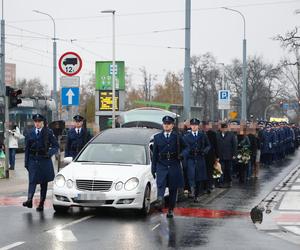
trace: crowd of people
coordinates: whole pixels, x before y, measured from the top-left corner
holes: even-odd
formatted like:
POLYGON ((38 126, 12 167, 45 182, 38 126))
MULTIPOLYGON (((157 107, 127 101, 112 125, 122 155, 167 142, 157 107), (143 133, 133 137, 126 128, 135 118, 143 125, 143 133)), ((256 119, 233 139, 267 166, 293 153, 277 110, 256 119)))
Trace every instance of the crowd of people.
POLYGON ((261 121, 244 125, 240 125, 236 122, 226 123, 211 123, 203 121, 202 123, 197 119, 192 119, 189 123, 185 123, 185 128, 182 134, 187 147, 184 152, 183 167, 185 182, 185 188, 189 193, 189 197, 194 198, 196 203, 200 195, 204 193, 209 193, 216 187, 231 188, 233 178, 237 178, 240 183, 245 183, 251 179, 259 177, 259 170, 261 165, 270 165, 276 162, 284 160, 287 155, 293 154, 299 146, 300 140, 300 128, 294 124, 289 124, 285 122, 267 122, 261 121), (193 141, 189 139, 196 130, 199 138, 193 141), (192 153, 196 151, 200 153, 196 156, 192 153), (195 185, 194 177, 197 180, 195 185))

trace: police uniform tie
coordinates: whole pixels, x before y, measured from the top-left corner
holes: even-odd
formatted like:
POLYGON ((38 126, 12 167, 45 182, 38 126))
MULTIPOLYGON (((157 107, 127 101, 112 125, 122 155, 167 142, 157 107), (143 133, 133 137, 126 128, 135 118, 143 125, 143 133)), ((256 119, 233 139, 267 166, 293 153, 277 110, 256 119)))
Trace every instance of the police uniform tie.
POLYGON ((77 130, 77 135, 81 134, 80 133, 80 130, 78 128, 77 130))
POLYGON ((198 136, 197 135, 195 131, 194 133, 194 137, 198 136))
POLYGON ((166 133, 166 137, 168 140, 169 136, 169 133, 166 133))
POLYGON ((38 138, 40 134, 40 131, 41 130, 37 129, 37 134, 36 132, 37 136, 38 138))

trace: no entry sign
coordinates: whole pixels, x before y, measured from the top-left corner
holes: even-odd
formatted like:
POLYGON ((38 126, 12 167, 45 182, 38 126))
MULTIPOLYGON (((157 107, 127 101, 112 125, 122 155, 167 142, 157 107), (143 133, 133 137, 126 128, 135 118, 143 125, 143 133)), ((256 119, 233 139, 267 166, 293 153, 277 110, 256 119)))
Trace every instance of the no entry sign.
POLYGON ((59 62, 59 68, 62 73, 68 76, 73 76, 79 73, 82 67, 82 60, 80 56, 77 53, 73 52, 66 52, 60 57, 59 62))

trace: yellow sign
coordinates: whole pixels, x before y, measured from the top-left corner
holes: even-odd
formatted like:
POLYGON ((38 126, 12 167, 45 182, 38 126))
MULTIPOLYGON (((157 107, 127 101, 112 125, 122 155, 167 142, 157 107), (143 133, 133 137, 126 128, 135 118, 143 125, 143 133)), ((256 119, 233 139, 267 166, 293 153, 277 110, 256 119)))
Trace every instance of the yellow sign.
POLYGON ((232 112, 229 112, 229 115, 231 119, 236 119, 238 115, 238 112, 234 111, 230 111, 232 112))
MULTIPOLYGON (((102 111, 112 111, 112 91, 99 91, 99 96, 100 100, 99 105, 99 110, 102 111)), ((115 110, 119 110, 119 93, 117 90, 115 93, 115 110)))
POLYGON ((273 117, 270 117, 270 122, 287 122, 288 124, 289 120, 287 117, 279 118, 273 117))

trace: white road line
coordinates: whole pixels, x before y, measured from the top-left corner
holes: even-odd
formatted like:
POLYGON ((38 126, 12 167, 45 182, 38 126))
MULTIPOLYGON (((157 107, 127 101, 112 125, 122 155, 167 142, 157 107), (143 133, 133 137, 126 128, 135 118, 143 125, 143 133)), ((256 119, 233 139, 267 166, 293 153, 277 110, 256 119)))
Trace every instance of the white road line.
POLYGON ((77 239, 71 230, 57 230, 51 233, 55 236, 58 241, 63 242, 73 242, 77 241, 77 239))
POLYGON ((285 226, 284 228, 289 231, 297 235, 300 235, 300 227, 296 226, 285 226))
POLYGON ((11 249, 15 247, 19 246, 25 243, 26 242, 15 242, 15 243, 8 245, 4 247, 0 248, 0 250, 6 250, 11 249))
POLYGON ((160 226, 160 223, 157 224, 157 225, 152 228, 152 232, 153 231, 160 226))
POLYGON ((68 227, 81 222, 91 218, 95 216, 94 215, 90 215, 74 221, 73 222, 62 225, 59 225, 52 229, 47 231, 48 233, 52 233, 58 230, 61 230, 68 227))

